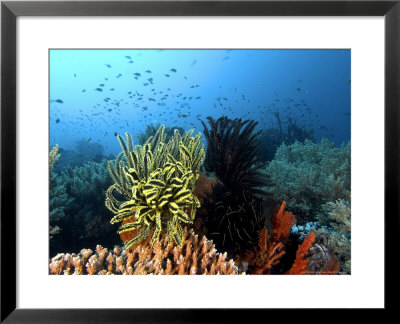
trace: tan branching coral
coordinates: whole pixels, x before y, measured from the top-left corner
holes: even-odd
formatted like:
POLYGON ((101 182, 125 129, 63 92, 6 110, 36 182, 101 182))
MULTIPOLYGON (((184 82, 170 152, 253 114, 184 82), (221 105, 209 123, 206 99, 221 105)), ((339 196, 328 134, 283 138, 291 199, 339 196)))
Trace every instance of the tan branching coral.
POLYGON ((59 148, 57 143, 51 150, 49 154, 49 170, 50 172, 53 168, 55 164, 59 159, 60 158, 60 154, 58 154, 58 150, 59 148))
POLYGON ((78 255, 74 254, 64 253, 59 254, 52 259, 50 265, 50 274, 79 275, 79 274, 100 275, 145 275, 149 274, 160 275, 164 275, 179 274, 177 275, 200 274, 211 275, 240 274, 236 265, 232 260, 226 260, 227 254, 222 254, 217 252, 212 241, 207 240, 205 236, 200 238, 190 230, 188 231, 185 227, 182 247, 176 246, 169 244, 167 234, 153 244, 147 243, 137 246, 134 250, 130 249, 123 250, 116 246, 112 252, 98 245, 95 252, 89 249, 82 250, 78 255))

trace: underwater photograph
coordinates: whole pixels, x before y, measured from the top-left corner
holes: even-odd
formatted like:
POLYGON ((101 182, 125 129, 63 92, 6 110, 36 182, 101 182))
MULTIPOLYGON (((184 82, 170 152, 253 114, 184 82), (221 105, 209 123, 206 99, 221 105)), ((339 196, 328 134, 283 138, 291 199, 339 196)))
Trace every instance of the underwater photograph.
POLYGON ((264 275, 268 274, 299 275, 351 275, 351 49, 49 49, 49 275, 264 275))

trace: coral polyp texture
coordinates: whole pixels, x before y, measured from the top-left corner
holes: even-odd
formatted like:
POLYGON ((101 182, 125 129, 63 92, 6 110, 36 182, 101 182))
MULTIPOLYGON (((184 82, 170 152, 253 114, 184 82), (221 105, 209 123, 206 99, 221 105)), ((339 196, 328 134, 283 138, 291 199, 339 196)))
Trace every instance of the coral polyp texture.
POLYGON ((181 247, 169 243, 167 234, 153 244, 148 242, 139 246, 134 249, 123 249, 116 247, 111 251, 98 245, 94 253, 91 249, 84 249, 78 254, 66 254, 62 253, 52 258, 49 268, 50 274, 57 275, 81 275, 85 274, 94 275, 146 275, 150 274, 159 275, 193 275, 197 274, 210 275, 235 275, 240 274, 236 265, 233 260, 227 260, 227 253, 218 253, 211 241, 207 240, 205 236, 201 238, 192 231, 185 228, 183 232, 184 235, 181 247))
POLYGON ((196 182, 200 174, 200 167, 204 159, 205 152, 200 140, 201 133, 192 138, 193 129, 181 135, 177 129, 166 144, 165 127, 163 124, 157 131, 154 136, 150 136, 144 145, 133 146, 132 136, 126 132, 126 143, 120 135, 116 136, 123 150, 118 156, 115 162, 109 161, 108 166, 109 171, 115 183, 108 188, 106 195, 106 207, 116 215, 111 219, 112 224, 122 222, 118 233, 134 232, 135 236, 129 240, 124 242, 126 249, 147 239, 152 230, 151 244, 155 243, 163 232, 167 232, 169 242, 174 241, 178 246, 182 246, 183 234, 183 224, 192 224, 195 218, 196 210, 201 205, 198 199, 193 193, 196 182))

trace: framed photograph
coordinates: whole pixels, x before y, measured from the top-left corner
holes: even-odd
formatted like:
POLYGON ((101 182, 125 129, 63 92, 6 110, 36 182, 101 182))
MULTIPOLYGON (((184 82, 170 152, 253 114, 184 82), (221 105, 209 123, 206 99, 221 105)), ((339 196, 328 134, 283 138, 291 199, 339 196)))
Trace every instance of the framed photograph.
POLYGON ((400 4, 396 1, 234 1, 45 1, 3 1, 1 7, 1 158, 1 320, 7 322, 120 322, 141 321, 226 322, 253 311, 264 317, 268 309, 392 309, 395 278, 393 260, 399 229, 399 110, 400 4))

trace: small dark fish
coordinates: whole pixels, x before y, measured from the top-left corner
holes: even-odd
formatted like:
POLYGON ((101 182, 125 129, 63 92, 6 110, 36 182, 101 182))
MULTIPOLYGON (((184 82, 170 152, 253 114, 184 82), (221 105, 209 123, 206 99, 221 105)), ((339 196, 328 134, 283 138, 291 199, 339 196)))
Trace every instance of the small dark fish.
POLYGON ((75 79, 77 75, 76 74, 75 72, 74 75, 75 79))
POLYGON ((184 79, 187 79, 186 75, 185 77, 184 75, 184 79))
POLYGON ((131 60, 127 63, 133 64, 131 63, 133 63, 135 62, 131 60))
POLYGON ((116 89, 112 88, 111 87, 110 91, 114 91, 116 89))
MULTIPOLYGON (((149 82, 153 82, 153 78, 149 78, 148 80, 149 82)), ((153 88, 153 90, 154 90, 154 89, 153 88)))
POLYGON ((144 71, 147 73, 153 73, 149 70, 144 71))
POLYGON ((108 78, 105 78, 106 81, 108 81, 108 78))
POLYGON ((170 71, 176 73, 177 71, 177 70, 173 68, 171 69, 170 70, 170 71))
POLYGON ((202 97, 200 96, 199 96, 194 99, 200 99, 202 97))
POLYGON ((123 74, 118 74, 116 77, 116 78, 120 78, 122 75, 123 74))
POLYGON ((165 74, 166 77, 170 77, 170 75, 169 74, 165 74))
POLYGON ((296 88, 297 91, 301 91, 301 88, 296 88))
POLYGON ((117 132, 114 132, 114 136, 118 136, 117 132))
POLYGON ((86 92, 86 89, 83 89, 82 92, 86 92))
POLYGON ((111 68, 111 65, 109 64, 105 64, 106 67, 111 68))
POLYGON ((125 58, 130 59, 131 59, 131 56, 125 56, 125 58))
POLYGON ((142 75, 139 73, 134 73, 135 76, 140 77, 142 75))
POLYGON ((103 87, 104 87, 104 84, 101 84, 98 86, 103 87))
POLYGON ((197 62, 197 60, 195 60, 191 63, 190 67, 196 64, 197 62))
POLYGON ((101 88, 97 88, 94 90, 101 92, 104 90, 101 88))
POLYGON ((57 99, 55 102, 62 104, 64 102, 60 99, 57 99))
POLYGON ((107 109, 107 111, 111 112, 112 111, 111 107, 110 109, 107 109))
POLYGON ((55 122, 58 123, 60 122, 60 119, 58 117, 55 122))

